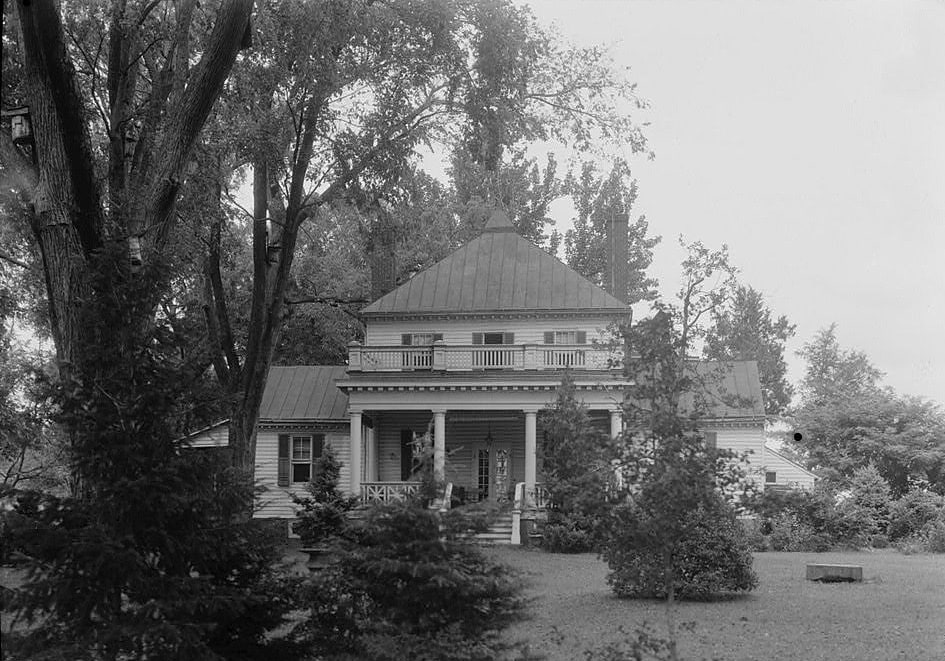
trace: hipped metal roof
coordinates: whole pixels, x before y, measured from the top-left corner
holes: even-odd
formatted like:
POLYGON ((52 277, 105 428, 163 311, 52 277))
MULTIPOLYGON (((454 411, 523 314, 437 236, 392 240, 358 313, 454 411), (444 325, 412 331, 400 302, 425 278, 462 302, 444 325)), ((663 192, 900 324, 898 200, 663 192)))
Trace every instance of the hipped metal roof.
POLYGON ((557 259, 518 234, 504 213, 497 210, 490 219, 482 234, 363 309, 365 315, 509 312, 582 312, 625 313, 629 309, 625 304, 557 259))
POLYGON ((260 408, 259 422, 318 420, 347 420, 348 397, 334 384, 346 374, 346 366, 275 366, 270 369, 266 386, 260 408))

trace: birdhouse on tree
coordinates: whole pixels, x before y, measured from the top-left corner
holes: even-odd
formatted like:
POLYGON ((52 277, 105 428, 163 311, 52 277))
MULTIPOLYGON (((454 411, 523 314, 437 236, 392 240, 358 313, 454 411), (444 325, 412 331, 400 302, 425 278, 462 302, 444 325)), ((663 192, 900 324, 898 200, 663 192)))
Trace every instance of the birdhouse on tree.
POLYGON ((2 112, 2 116, 11 118, 11 137, 14 144, 22 146, 31 146, 34 142, 28 106, 23 106, 2 112))

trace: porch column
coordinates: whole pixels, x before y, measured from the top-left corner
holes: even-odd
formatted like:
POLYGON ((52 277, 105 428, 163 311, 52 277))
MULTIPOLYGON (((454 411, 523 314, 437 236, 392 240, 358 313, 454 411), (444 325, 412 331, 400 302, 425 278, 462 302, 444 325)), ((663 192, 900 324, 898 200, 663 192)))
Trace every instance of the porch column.
POLYGON ((612 438, 616 438, 622 431, 622 409, 610 410, 610 434, 612 438))
POLYGON ((534 503, 537 468, 537 410, 525 410, 525 498, 526 504, 531 505, 534 503))
POLYGON ((446 410, 433 410, 434 420, 434 477, 437 482, 445 482, 445 418, 446 410))
POLYGON ((360 497, 361 477, 363 468, 362 463, 362 411, 349 410, 350 424, 350 433, 349 437, 350 441, 350 487, 353 496, 360 497))

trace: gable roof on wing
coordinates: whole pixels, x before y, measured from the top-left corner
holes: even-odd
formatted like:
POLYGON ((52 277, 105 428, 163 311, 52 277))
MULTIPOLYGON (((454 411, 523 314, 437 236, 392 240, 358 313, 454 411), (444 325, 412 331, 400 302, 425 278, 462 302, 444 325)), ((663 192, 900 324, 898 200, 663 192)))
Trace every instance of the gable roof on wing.
POLYGON ((438 262, 364 308, 361 313, 367 317, 388 315, 435 314, 473 314, 507 312, 542 312, 619 314, 629 311, 627 305, 517 233, 507 216, 502 211, 495 211, 485 227, 483 233, 438 262))

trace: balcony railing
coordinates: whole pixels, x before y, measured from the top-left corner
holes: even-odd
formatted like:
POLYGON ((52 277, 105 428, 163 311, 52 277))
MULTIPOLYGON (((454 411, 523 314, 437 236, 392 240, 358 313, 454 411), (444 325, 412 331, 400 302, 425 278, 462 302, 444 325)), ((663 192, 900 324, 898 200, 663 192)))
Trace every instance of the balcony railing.
POLYGON ((349 344, 349 372, 453 371, 504 370, 558 370, 568 368, 599 370, 620 369, 620 353, 611 349, 587 344, 573 345, 447 345, 439 341, 430 346, 363 346, 358 343, 349 344))

